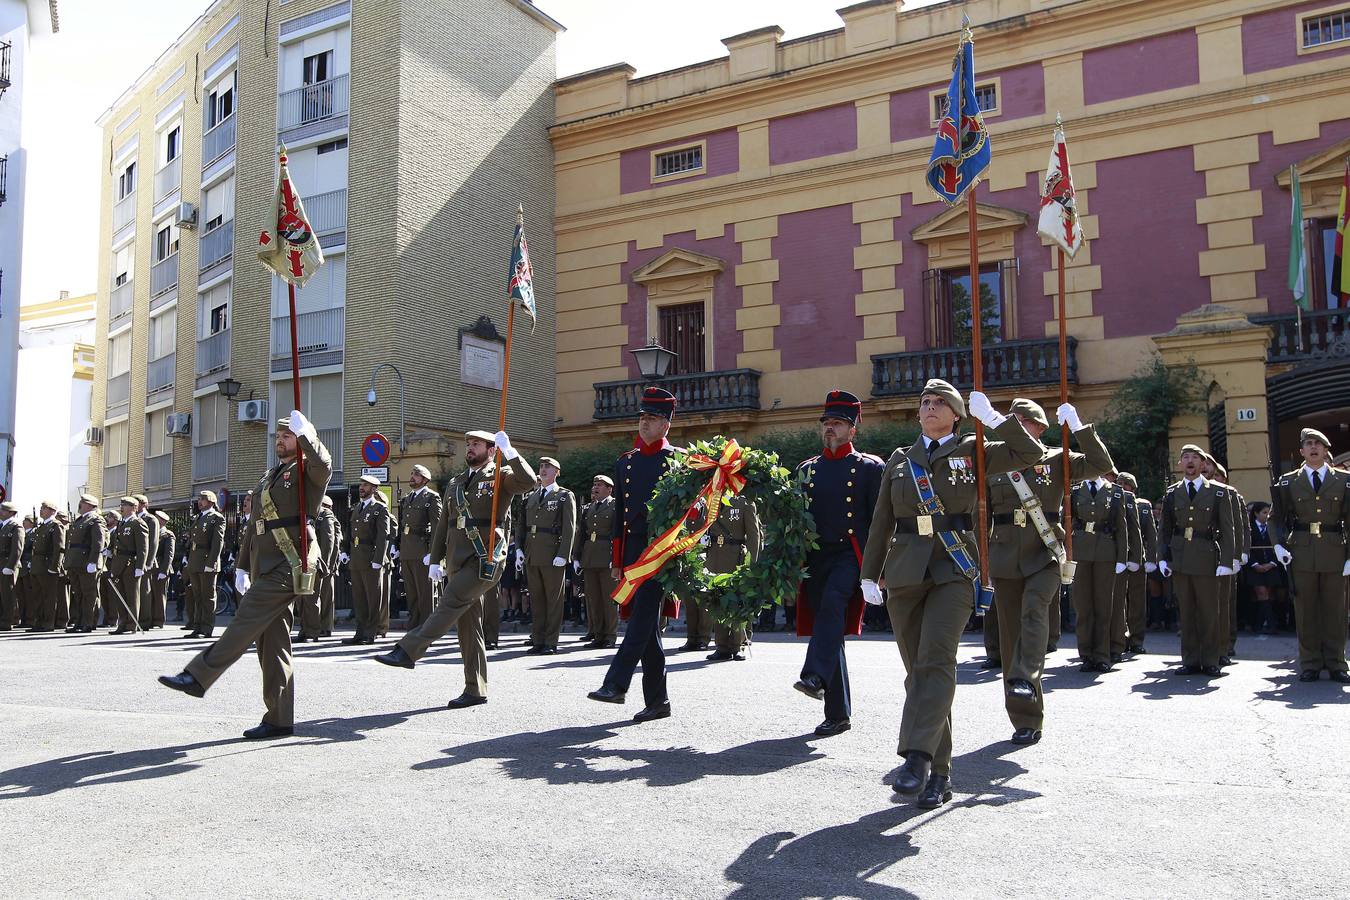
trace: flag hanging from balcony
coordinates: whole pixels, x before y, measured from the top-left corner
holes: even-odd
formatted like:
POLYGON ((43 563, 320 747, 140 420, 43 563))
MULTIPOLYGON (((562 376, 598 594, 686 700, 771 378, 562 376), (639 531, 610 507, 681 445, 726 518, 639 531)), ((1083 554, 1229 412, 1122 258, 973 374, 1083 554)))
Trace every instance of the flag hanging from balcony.
POLYGON ((523 204, 518 209, 517 221, 513 239, 508 286, 508 296, 511 301, 518 301, 531 318, 532 329, 537 322, 537 311, 533 285, 533 276, 528 247, 523 226, 523 204))
POLYGON ((1292 202, 1288 284, 1296 304, 1302 309, 1308 309, 1305 280, 1305 255, 1303 235, 1303 218, 1301 198, 1301 190, 1298 177, 1297 166, 1292 166, 1291 171, 1291 192, 1292 202))
POLYGON ((1039 215, 1038 232, 1059 245, 1070 258, 1074 257, 1084 242, 1083 230, 1076 208, 1076 195, 1071 175, 1064 132, 1058 117, 1051 151, 1042 192, 1039 215))
POLYGON ((975 184, 991 163, 991 147, 976 96, 972 35, 967 23, 953 63, 953 72, 947 93, 944 114, 938 125, 936 140, 927 171, 927 182, 942 200, 951 205, 958 203, 975 184))
POLYGON ((275 199, 273 227, 261 231, 258 253, 260 260, 284 280, 297 286, 303 286, 323 264, 324 257, 316 235, 305 213, 302 201, 289 175, 286 149, 283 144, 279 151, 279 170, 275 199))
POLYGON ((1343 309, 1350 300, 1350 273, 1343 264, 1343 254, 1347 225, 1347 196, 1350 191, 1350 160, 1347 160, 1339 203, 1334 251, 1334 259, 1331 286, 1331 290, 1339 296, 1340 304, 1343 309))

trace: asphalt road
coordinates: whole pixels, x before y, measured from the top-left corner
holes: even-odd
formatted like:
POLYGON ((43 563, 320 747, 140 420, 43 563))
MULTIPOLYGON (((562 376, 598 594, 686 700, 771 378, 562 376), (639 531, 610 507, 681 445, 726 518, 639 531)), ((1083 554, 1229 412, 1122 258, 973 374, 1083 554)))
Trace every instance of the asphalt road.
POLYGON ((158 687, 154 676, 178 671, 196 646, 167 630, 145 637, 0 634, 0 896, 220 896, 685 897, 1344 897, 1350 841, 1344 826, 1350 793, 1350 688, 1295 683, 1292 638, 1239 638, 1239 663, 1218 681, 1167 677, 1178 656, 1175 636, 1149 635, 1151 653, 1095 679, 1077 673, 1069 637, 1048 664, 1046 738, 1036 747, 1013 747, 996 676, 979 670, 976 639, 963 647, 955 721, 954 801, 939 811, 921 812, 891 795, 903 675, 894 642, 877 635, 850 643, 855 729, 832 739, 813 737, 821 706, 792 690, 805 644, 782 634, 760 637, 748 662, 709 663, 689 653, 672 659, 673 718, 641 726, 629 724, 640 690, 623 709, 585 699, 599 683, 611 652, 576 650, 553 657, 524 656, 512 634, 490 658, 490 703, 454 713, 442 707, 463 685, 452 639, 411 672, 376 665, 368 648, 304 645, 297 650, 297 736, 258 744, 239 739, 262 713, 258 668, 249 654, 200 701, 158 687))

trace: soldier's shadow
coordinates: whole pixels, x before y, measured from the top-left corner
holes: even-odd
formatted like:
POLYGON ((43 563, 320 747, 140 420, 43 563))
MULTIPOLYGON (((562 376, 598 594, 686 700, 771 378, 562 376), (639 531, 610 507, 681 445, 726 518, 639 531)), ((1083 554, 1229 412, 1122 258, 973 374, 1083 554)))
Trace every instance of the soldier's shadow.
POLYGON ((959 685, 973 685, 991 683, 1002 679, 1002 671, 998 668, 982 668, 982 661, 968 661, 957 665, 957 681, 959 685))
POLYGON ((604 784, 643 782, 650 787, 666 787, 690 784, 710 775, 737 776, 757 776, 777 772, 823 757, 810 743, 807 735, 756 741, 710 753, 690 747, 650 748, 610 748, 598 743, 616 736, 626 723, 568 727, 542 732, 524 732, 446 748, 441 757, 412 765, 414 771, 432 771, 480 760, 498 760, 503 771, 514 779, 537 780, 553 785, 604 784))
POLYGON ((1266 690, 1254 692, 1256 700, 1280 702, 1290 709, 1306 710, 1326 705, 1342 705, 1350 703, 1350 691, 1335 682, 1327 681, 1320 681, 1316 683, 1303 683, 1299 681, 1297 671, 1290 671, 1285 674, 1277 674, 1264 679, 1273 686, 1266 690))
MULTIPOLYGON (((1031 748, 1000 741, 954 758, 952 764, 954 800, 942 808, 946 810, 978 806, 1001 806, 1039 797, 1040 793, 1011 786, 1012 779, 1027 773, 1026 769, 1013 759, 1006 757, 1031 748)), ((902 766, 898 765, 883 779, 888 786, 893 782, 902 766)), ((893 795, 895 804, 909 804, 909 800, 893 795)))
POLYGON ((1178 675, 1175 668, 1164 668, 1144 673, 1144 679, 1131 686, 1131 691, 1148 700, 1165 700, 1175 696, 1202 696, 1218 691, 1218 679, 1203 675, 1178 675))
POLYGON ((333 717, 296 723, 296 733, 307 740, 293 742, 314 745, 322 745, 352 742, 366 739, 367 733, 403 724, 413 717, 428 713, 445 711, 445 706, 434 706, 396 712, 354 717, 333 717))
MULTIPOLYGON (((243 737, 118 752, 108 750, 77 754, 0 771, 0 800, 45 796, 69 789, 148 780, 182 774, 201 767, 206 758, 188 760, 189 754, 197 751, 248 743, 243 737)), ((242 748, 231 752, 241 753, 267 749, 270 745, 249 744, 248 749, 242 748)))

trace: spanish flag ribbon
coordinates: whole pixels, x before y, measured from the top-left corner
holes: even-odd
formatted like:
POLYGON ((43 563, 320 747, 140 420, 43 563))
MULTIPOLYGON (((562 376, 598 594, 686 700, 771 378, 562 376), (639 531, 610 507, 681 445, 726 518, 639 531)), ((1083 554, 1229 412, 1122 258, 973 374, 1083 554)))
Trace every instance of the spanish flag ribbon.
POLYGON ((694 546, 717 520, 724 495, 739 494, 747 484, 747 477, 742 473, 746 465, 740 446, 733 438, 725 444, 719 459, 700 454, 691 454, 685 461, 692 470, 712 470, 712 476, 683 516, 669 529, 646 548, 638 559, 624 570, 623 580, 616 589, 612 599, 621 606, 626 605, 641 586, 659 571, 667 561, 684 553, 694 546), (699 521, 701 506, 706 508, 707 513, 702 525, 681 537, 680 533, 687 523, 699 521))

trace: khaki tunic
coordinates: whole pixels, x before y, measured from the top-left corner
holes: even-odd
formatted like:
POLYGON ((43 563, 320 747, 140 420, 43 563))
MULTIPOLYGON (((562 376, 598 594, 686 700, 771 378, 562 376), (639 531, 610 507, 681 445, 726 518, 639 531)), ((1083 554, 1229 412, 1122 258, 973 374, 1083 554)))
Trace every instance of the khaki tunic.
POLYGON ((1218 565, 1231 566, 1238 543, 1239 526, 1234 521, 1230 493, 1224 486, 1200 478, 1196 497, 1191 501, 1185 479, 1169 486, 1163 500, 1163 520, 1158 541, 1160 558, 1169 564, 1180 617, 1182 664, 1189 667, 1217 667, 1220 661, 1219 618, 1220 578, 1215 574, 1218 565))
POLYGON ((581 511, 574 555, 581 565, 585 591, 588 627, 592 637, 598 641, 611 642, 617 638, 618 606, 611 600, 615 586, 612 574, 614 564, 612 536, 616 506, 613 496, 585 505, 581 511))
POLYGON ((566 580, 566 566, 576 539, 576 500, 571 491, 556 484, 547 491, 542 487, 527 494, 518 536, 518 545, 525 553, 525 571, 533 613, 530 642, 534 647, 557 647, 562 626, 566 580), (556 558, 564 560, 563 566, 553 565, 556 558))
POLYGON ((349 525, 350 545, 350 575, 358 638, 373 639, 381 632, 383 622, 382 605, 382 580, 384 563, 388 556, 389 538, 389 518, 384 505, 373 497, 366 501, 360 501, 352 509, 349 525))
POLYGON ((430 555, 442 508, 442 500, 437 492, 425 486, 402 497, 399 504, 400 561, 408 607, 407 628, 415 628, 430 614, 433 604, 432 587, 429 575, 429 564, 422 561, 430 555))
MULTIPOLYGON (((717 522, 709 529, 704 568, 713 575, 733 572, 746 561, 755 562, 762 551, 762 533, 755 504, 742 495, 736 495, 720 510, 717 522)), ((745 626, 730 627, 720 622, 713 622, 713 631, 717 648, 735 653, 740 651, 749 640, 745 626)))
POLYGON ((142 517, 134 515, 118 522, 112 536, 112 555, 110 559, 110 567, 114 580, 112 584, 115 594, 108 605, 115 607, 120 630, 128 630, 139 620, 141 584, 148 575, 147 568, 151 553, 148 526, 142 517), (136 570, 141 570, 142 576, 136 576, 136 570))
POLYGON ((17 515, 0 523, 0 628, 12 628, 19 617, 17 586, 21 560, 27 535, 17 515), (9 575, 3 572, 9 569, 9 575))
POLYGON ((1341 574, 1350 551, 1346 538, 1350 525, 1350 474, 1330 467, 1319 491, 1314 493, 1306 465, 1281 476, 1273 485, 1271 522, 1278 541, 1293 557, 1288 567, 1292 577, 1299 648, 1299 666, 1302 671, 1346 671, 1346 580, 1341 574))
POLYGON ((91 629, 96 625, 97 611, 100 603, 99 574, 104 567, 103 550, 108 541, 108 535, 102 518, 93 510, 77 517, 70 525, 65 563, 67 575, 72 590, 70 617, 71 623, 77 627, 91 629), (88 572, 89 563, 95 564, 95 573, 88 572))

